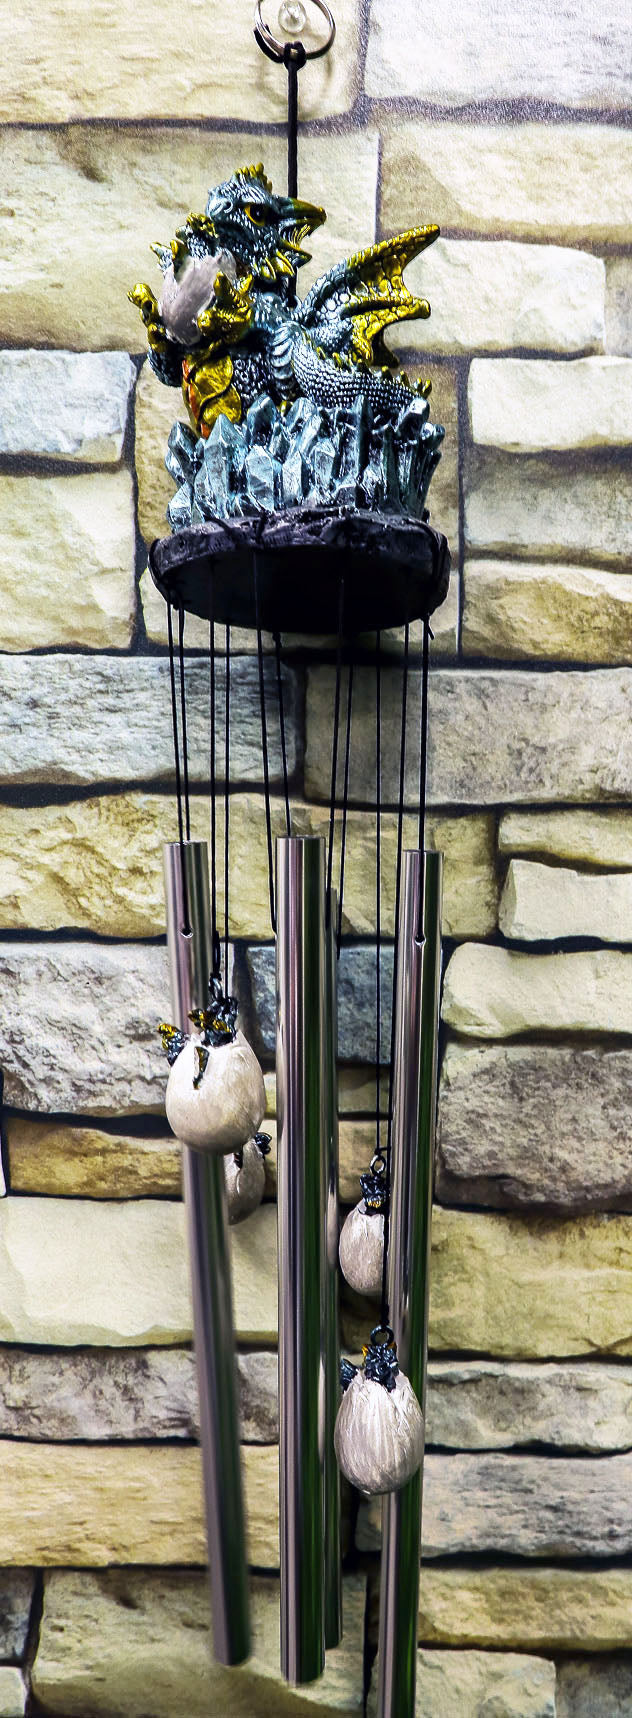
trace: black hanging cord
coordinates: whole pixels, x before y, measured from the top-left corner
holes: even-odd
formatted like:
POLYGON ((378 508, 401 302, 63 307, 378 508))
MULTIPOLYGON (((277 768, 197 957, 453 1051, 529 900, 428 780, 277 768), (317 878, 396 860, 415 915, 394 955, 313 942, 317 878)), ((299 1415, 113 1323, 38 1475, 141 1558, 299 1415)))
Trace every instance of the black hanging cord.
POLYGON ((423 860, 425 841, 427 774, 428 725, 429 642, 433 636, 427 615, 423 621, 423 640, 421 698, 420 749, 418 845, 422 857, 420 871, 420 890, 418 910, 417 941, 422 937, 425 866, 423 860))
POLYGON ((428 716, 429 645, 431 634, 428 618, 425 616, 423 623, 423 643, 421 697, 419 800, 419 834, 418 843, 420 851, 424 852, 427 772, 428 716))
POLYGON ((225 995, 229 994, 229 824, 230 802, 230 626, 226 623, 225 688, 225 779, 224 798, 225 804, 224 827, 224 941, 225 945, 224 964, 224 985, 225 995))
POLYGON ((211 580, 210 597, 211 616, 209 622, 209 670, 210 692, 210 779, 209 787, 210 799, 211 849, 211 913, 213 976, 219 978, 221 974, 221 952, 217 921, 217 852, 216 823, 217 819, 216 800, 216 701, 214 595, 213 585, 211 580))
POLYGON ((331 899, 335 827, 335 813, 340 716, 342 655, 342 647, 344 612, 344 578, 339 580, 338 599, 338 621, 336 671, 334 705, 332 756, 327 872, 327 915, 331 917, 331 899))
POLYGON ((354 665, 353 656, 350 656, 348 672, 345 747, 342 811, 338 908, 337 937, 337 955, 340 956, 342 933, 345 869, 348 802, 349 789, 351 726, 354 665))
POLYGON ((179 667, 182 734, 183 770, 184 803, 186 836, 187 841, 191 840, 190 823, 190 805, 188 763, 188 751, 187 730, 184 643, 185 611, 181 606, 178 611, 179 633, 179 667))
POLYGON ((260 615, 258 573, 257 556, 253 555, 253 562, 255 619, 257 639, 262 747, 268 863, 268 878, 271 926, 273 934, 276 934, 276 925, 273 846, 272 837, 268 743, 263 647, 260 615))
POLYGON ((382 786, 381 755, 381 631, 376 633, 376 899, 376 1153, 380 1153, 380 1138, 381 1080, 380 1076, 381 1036, 381 808, 382 786))
POLYGON ((298 73, 306 63, 307 55, 301 42, 286 44, 283 57, 288 76, 288 196, 295 199, 298 194, 298 73))
MULTIPOLYGON (((254 35, 259 47, 271 60, 285 65, 288 76, 288 120, 287 125, 288 147, 288 196, 295 199, 298 194, 298 74, 310 57, 318 57, 308 53, 302 43, 298 41, 272 45, 272 39, 267 39, 262 29, 255 25, 254 35)), ((295 287, 291 285, 289 294, 290 302, 295 302, 295 287)), ((328 42, 325 52, 332 43, 328 42)))
POLYGON ((172 719, 178 824, 184 921, 181 929, 183 934, 190 935, 191 931, 187 877, 184 853, 184 840, 183 800, 178 727, 178 712, 172 615, 171 604, 167 602, 167 613, 172 719))
POLYGON ((395 1002, 397 987, 399 956, 399 939, 398 935, 401 889, 403 842, 403 824, 405 788, 409 651, 409 623, 407 618, 404 630, 404 647, 402 687, 398 800, 396 874, 394 925, 395 930, 388 1102, 387 1141, 384 1155, 385 1167, 385 1179, 387 1192, 384 1217, 384 1235, 381 1303, 381 1320, 383 1325, 388 1323, 389 1310, 388 1299, 388 1254, 390 1221, 393 1103, 393 1084, 395 1045, 395 1002))
POLYGON ((284 792, 287 836, 291 836, 291 816, 289 796, 287 755, 282 672, 280 633, 276 632, 274 636, 279 717, 284 792))

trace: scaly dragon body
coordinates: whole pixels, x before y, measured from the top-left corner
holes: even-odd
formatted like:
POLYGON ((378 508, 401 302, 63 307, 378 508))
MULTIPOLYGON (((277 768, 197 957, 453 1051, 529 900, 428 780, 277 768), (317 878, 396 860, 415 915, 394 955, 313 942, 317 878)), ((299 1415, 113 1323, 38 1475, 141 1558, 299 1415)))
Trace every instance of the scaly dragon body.
POLYGON ((374 421, 394 422, 417 397, 431 391, 428 383, 413 388, 405 375, 396 375, 396 362, 382 339, 388 324, 430 315, 428 301, 414 297, 403 280, 403 268, 438 236, 437 226, 418 227, 367 249, 337 265, 317 281, 302 301, 295 302, 296 270, 309 259, 302 240, 326 219, 323 209, 297 199, 275 196, 261 165, 241 170, 209 194, 205 216, 191 215, 170 246, 154 245, 165 278, 160 304, 146 285, 134 287, 130 297, 140 310, 147 329, 152 368, 164 383, 181 386, 196 435, 207 438, 220 414, 239 424, 258 395, 268 394, 279 407, 302 396, 323 408, 350 407, 361 397, 369 403, 374 421))

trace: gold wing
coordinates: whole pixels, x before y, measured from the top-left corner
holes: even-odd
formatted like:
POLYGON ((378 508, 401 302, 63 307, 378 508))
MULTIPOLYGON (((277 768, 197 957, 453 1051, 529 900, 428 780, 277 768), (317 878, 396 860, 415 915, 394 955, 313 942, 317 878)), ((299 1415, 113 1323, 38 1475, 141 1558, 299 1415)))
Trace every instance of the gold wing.
POLYGON ((339 264, 315 284, 300 306, 299 320, 327 350, 335 350, 371 365, 394 361, 383 343, 383 333, 389 325, 410 319, 427 318, 430 314, 429 301, 417 297, 410 291, 403 277, 404 267, 439 237, 439 227, 433 224, 413 228, 404 233, 371 246, 339 264), (337 334, 340 344, 335 348, 331 343, 337 334))

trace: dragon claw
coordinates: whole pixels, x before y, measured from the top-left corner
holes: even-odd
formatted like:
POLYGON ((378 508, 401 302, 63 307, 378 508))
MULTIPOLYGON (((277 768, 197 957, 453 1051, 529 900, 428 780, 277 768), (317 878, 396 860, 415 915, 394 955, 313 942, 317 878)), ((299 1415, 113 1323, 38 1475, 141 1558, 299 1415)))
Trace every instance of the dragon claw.
POLYGON ((154 295, 147 286, 141 283, 136 285, 128 294, 129 299, 139 311, 147 332, 149 346, 154 351, 163 351, 168 341, 167 331, 161 319, 158 305, 154 295))

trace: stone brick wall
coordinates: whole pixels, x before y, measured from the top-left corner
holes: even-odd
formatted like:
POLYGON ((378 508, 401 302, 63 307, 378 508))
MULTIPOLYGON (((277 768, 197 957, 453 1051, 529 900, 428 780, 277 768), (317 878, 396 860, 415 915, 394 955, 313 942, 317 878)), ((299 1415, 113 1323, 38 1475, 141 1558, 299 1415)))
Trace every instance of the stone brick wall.
MULTIPOLYGON (((632 171, 630 18, 622 0, 553 11, 540 3, 336 0, 337 51, 303 75, 302 191, 329 207, 310 276, 359 243, 418 220, 438 219, 445 234, 416 271, 434 315, 399 336, 409 369, 433 376, 435 414, 447 424, 446 454, 432 488, 433 517, 452 538, 455 573, 436 631, 431 687, 430 838, 446 852, 444 1035, 433 1260, 429 1429, 421 1593, 418 1715, 432 1718, 613 1718, 632 1713, 632 1169, 628 1142, 632 1068, 632 843, 630 713, 632 706, 632 171)), ((0 18, 0 539, 0 951, 6 1196, 0 1203, 0 1713, 89 1718, 362 1713, 375 1643, 379 1514, 366 1504, 347 1515, 346 1635, 321 1684, 297 1694, 280 1687, 277 1649, 274 1154, 265 1206, 232 1237, 256 1642, 250 1666, 230 1675, 210 1666, 189 1306, 177 1150, 161 1118, 165 1073, 152 1028, 167 1002, 159 847, 175 834, 164 613, 145 576, 147 540, 164 530, 163 442, 179 403, 150 378, 126 288, 152 271, 149 252, 233 165, 259 159, 283 178, 283 80, 252 46, 250 4, 26 2, 0 18)), ((242 637, 233 679, 240 718, 234 761, 232 935, 259 1042, 269 1056, 272 1002, 255 664, 242 637)), ((354 810, 343 963, 342 1196, 352 1203, 371 1137, 370 932, 370 823, 354 810)), ((297 659, 288 665, 292 781, 303 830, 323 827, 331 669, 297 659)), ((195 625, 189 629, 194 833, 205 833, 205 666, 195 625)), ((366 1310, 345 1304, 349 1351, 366 1328, 366 1310)))

